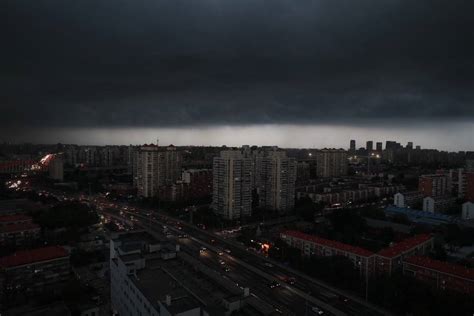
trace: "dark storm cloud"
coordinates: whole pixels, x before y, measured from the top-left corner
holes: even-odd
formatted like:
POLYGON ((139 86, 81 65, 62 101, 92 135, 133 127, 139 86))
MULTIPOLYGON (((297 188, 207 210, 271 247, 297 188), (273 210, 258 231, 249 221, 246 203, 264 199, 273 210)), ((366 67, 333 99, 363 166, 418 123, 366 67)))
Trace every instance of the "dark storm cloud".
POLYGON ((140 0, 86 0, 76 1, 48 0, 40 1, 4 0, 1 5, 0 20, 4 22, 2 41, 0 84, 1 124, 23 126, 152 126, 202 124, 305 123, 400 118, 473 120, 474 116, 474 21, 472 17, 474 2, 425 0, 409 1, 291 0, 140 0))

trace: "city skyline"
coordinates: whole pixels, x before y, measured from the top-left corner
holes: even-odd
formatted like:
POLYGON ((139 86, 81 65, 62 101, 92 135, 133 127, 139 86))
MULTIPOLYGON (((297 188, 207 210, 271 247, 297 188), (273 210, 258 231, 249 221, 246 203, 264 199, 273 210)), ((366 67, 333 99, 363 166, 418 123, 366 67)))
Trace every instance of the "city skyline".
POLYGON ((284 148, 340 148, 349 149, 349 140, 356 139, 356 148, 365 147, 367 141, 382 142, 384 147, 387 140, 393 140, 401 143, 405 146, 409 142, 413 142, 414 146, 420 145, 422 149, 436 149, 448 151, 468 151, 474 149, 474 139, 471 134, 474 129, 474 123, 452 123, 444 122, 445 129, 440 129, 440 122, 413 127, 407 126, 401 128, 376 126, 367 124, 354 127, 339 125, 334 126, 328 125, 313 126, 309 125, 270 125, 218 126, 170 128, 135 128, 131 127, 115 128, 59 128, 35 129, 33 133, 16 130, 9 138, 7 133, 3 132, 1 141, 12 142, 57 143, 87 145, 141 145, 147 143, 156 143, 158 138, 162 146, 172 144, 180 146, 192 145, 199 146, 227 146, 238 147, 245 144, 262 146, 263 145, 271 146, 275 145, 284 148))

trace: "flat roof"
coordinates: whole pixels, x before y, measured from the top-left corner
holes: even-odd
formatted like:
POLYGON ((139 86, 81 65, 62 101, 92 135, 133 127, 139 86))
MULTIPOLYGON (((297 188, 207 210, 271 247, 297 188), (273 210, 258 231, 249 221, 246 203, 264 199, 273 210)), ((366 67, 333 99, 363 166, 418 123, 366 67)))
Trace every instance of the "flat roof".
POLYGON ((26 250, 18 251, 11 255, 0 258, 0 267, 5 268, 20 266, 32 263, 36 263, 70 256, 66 249, 60 246, 50 246, 48 247, 39 248, 31 250, 26 250))
POLYGON ((428 234, 420 234, 413 237, 411 237, 393 245, 393 246, 380 250, 377 255, 389 258, 392 258, 402 254, 405 252, 410 250, 426 242, 432 238, 432 236, 428 234))
POLYGON ((468 279, 474 282, 474 269, 470 269, 463 266, 432 259, 428 257, 420 256, 413 256, 406 259, 405 258, 405 262, 411 264, 419 266, 425 268, 437 271, 442 273, 454 275, 463 278, 468 279))
POLYGON ((135 285, 153 306, 159 311, 159 301, 163 305, 173 314, 187 311, 192 309, 201 307, 200 302, 195 298, 173 278, 162 269, 161 265, 164 261, 160 259, 146 260, 147 267, 136 272, 137 277, 136 278, 132 276, 130 278, 135 285), (166 306, 166 296, 171 295, 171 306, 166 306))
POLYGON ((360 256, 369 257, 375 254, 370 251, 363 248, 350 245, 336 241, 330 240, 315 236, 307 234, 297 231, 286 231, 281 234, 286 235, 296 238, 305 240, 326 246, 332 248, 346 252, 352 253, 360 256))
POLYGON ((1 227, 0 228, 0 233, 7 233, 24 231, 35 230, 40 229, 40 226, 36 224, 32 223, 21 223, 17 224, 12 224, 1 227))
POLYGON ((1 223, 5 223, 19 221, 31 221, 32 219, 31 217, 26 215, 20 214, 16 214, 12 215, 6 215, 0 216, 0 221, 1 223))
POLYGON ((131 231, 133 232, 129 232, 123 233, 118 235, 117 238, 114 238, 114 241, 119 241, 123 243, 132 242, 147 242, 152 244, 157 243, 159 243, 159 240, 149 233, 145 231, 131 231))

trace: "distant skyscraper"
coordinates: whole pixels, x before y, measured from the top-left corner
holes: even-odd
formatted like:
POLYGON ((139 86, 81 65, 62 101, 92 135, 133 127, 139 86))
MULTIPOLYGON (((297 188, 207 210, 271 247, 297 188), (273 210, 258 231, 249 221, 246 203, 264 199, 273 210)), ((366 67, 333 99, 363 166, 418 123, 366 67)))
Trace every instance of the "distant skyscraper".
POLYGON ((350 140, 350 152, 355 152, 356 150, 356 141, 354 140, 350 140))
POLYGON ((334 177, 343 176, 347 174, 347 167, 348 163, 347 158, 347 152, 341 149, 324 149, 316 152, 317 168, 317 173, 316 171, 318 177, 334 177))
POLYGON ((383 144, 382 142, 377 142, 376 145, 376 151, 381 152, 382 152, 383 144))
POLYGON ((395 141, 386 141, 386 144, 385 149, 388 150, 393 150, 400 149, 401 147, 400 143, 398 143, 395 141))
POLYGON ((213 163, 213 198, 212 207, 215 213, 227 219, 238 219, 242 217, 251 215, 252 197, 252 172, 253 168, 252 159, 244 150, 234 150, 222 151, 219 157, 215 157, 213 163))
POLYGON ((373 151, 373 141, 367 141, 366 144, 366 150, 369 152, 373 151))
POLYGON ((409 149, 413 149, 413 142, 408 142, 406 148, 409 149))

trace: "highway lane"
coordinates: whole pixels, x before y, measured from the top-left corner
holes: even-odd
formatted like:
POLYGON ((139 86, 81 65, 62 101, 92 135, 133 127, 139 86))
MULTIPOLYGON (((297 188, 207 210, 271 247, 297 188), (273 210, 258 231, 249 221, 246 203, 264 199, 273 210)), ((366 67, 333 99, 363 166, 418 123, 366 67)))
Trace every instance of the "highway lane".
MULTIPOLYGON (((306 302, 290 291, 283 287, 273 288, 269 287, 270 282, 264 280, 258 275, 248 270, 237 263, 232 256, 223 251, 215 251, 211 250, 212 244, 205 251, 201 251, 202 244, 192 237, 180 238, 175 237, 170 239, 176 240, 180 245, 182 250, 191 255, 197 258, 207 266, 217 271, 224 277, 231 280, 235 283, 242 287, 248 287, 251 293, 270 304, 284 315, 305 315, 304 307, 306 302), (223 269, 226 267, 230 268, 228 272, 223 269), (221 265, 220 261, 226 263, 221 265)), ((162 232, 163 228, 154 224, 151 229, 158 233, 162 232)), ((148 227, 149 222, 141 222, 144 227, 148 227)))
MULTIPOLYGON (((270 289, 267 284, 277 279, 250 264, 245 263, 231 253, 232 255, 227 254, 227 257, 236 263, 236 267, 244 265, 236 274, 242 273, 241 279, 246 274, 245 269, 250 269, 253 274, 242 280, 248 283, 252 283, 254 288, 260 293, 264 293, 271 298, 267 301, 281 310, 286 310, 285 314, 305 315, 306 308, 311 309, 311 307, 317 306, 322 309, 326 310, 325 314, 345 315, 339 310, 335 309, 330 305, 294 288, 287 284, 280 282, 282 286, 278 288, 270 289), (283 305, 279 305, 275 302, 287 302, 289 306, 283 305), (277 294, 283 288, 282 295, 277 294)), ((187 229, 182 225, 183 223, 170 220, 161 223, 155 219, 148 216, 144 216, 136 213, 134 214, 122 211, 115 214, 115 216, 126 216, 126 221, 133 217, 135 221, 140 220, 146 226, 151 225, 152 229, 160 230, 162 226, 166 226, 168 230, 175 232, 177 234, 187 233, 187 229)), ((208 249, 218 252, 226 249, 222 247, 216 248, 216 239, 210 240, 205 233, 200 240, 194 234, 190 238, 208 249)))
POLYGON ((386 315, 390 313, 369 307, 360 303, 345 293, 342 295, 325 286, 322 286, 318 283, 310 281, 303 277, 290 271, 290 268, 284 267, 270 259, 264 257, 251 251, 247 251, 243 246, 229 240, 225 240, 193 226, 190 228, 188 224, 178 220, 170 218, 166 216, 161 216, 161 219, 167 220, 168 224, 180 227, 183 231, 192 235, 202 240, 214 240, 213 244, 223 249, 230 248, 233 255, 251 265, 264 269, 264 271, 278 278, 295 278, 297 281, 293 287, 311 295, 349 314, 362 315, 386 315), (269 262, 273 262, 272 269, 265 265, 269 262))

